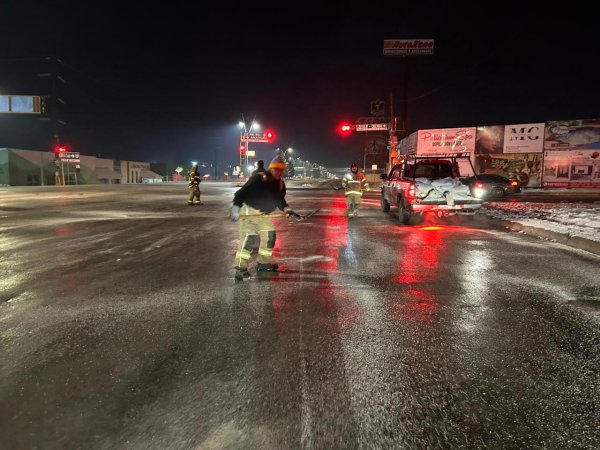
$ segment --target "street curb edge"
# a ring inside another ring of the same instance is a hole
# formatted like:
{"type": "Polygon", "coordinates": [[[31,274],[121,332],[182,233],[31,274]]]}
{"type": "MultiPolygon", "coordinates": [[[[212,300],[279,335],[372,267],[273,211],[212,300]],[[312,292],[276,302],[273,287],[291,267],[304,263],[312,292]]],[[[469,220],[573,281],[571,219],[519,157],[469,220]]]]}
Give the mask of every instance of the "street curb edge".
{"type": "Polygon", "coordinates": [[[476,215],[480,220],[484,218],[487,223],[497,227],[510,229],[510,230],[545,239],[554,241],[560,244],[565,245],[600,256],[600,242],[577,236],[572,236],[566,233],[561,233],[541,228],[523,224],[519,222],[491,217],[480,213],[476,215]]]}

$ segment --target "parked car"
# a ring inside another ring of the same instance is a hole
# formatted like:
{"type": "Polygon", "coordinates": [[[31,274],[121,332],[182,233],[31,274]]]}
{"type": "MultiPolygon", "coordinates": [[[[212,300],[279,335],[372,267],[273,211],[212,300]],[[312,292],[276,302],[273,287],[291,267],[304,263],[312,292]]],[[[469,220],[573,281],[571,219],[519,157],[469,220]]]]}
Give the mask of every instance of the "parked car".
{"type": "Polygon", "coordinates": [[[475,177],[471,177],[461,180],[469,186],[474,197],[485,199],[497,198],[501,198],[507,195],[521,192],[521,183],[515,179],[509,179],[503,176],[494,174],[480,174],[475,177]]]}

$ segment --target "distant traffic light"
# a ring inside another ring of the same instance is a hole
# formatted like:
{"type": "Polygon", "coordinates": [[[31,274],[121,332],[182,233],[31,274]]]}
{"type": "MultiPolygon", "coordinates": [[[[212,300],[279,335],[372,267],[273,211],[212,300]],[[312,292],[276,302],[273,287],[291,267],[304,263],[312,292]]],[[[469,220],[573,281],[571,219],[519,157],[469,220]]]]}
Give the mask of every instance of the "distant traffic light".
{"type": "Polygon", "coordinates": [[[56,145],[55,148],[55,153],[63,153],[67,152],[67,146],[65,145],[56,145]]]}
{"type": "Polygon", "coordinates": [[[343,122],[339,124],[337,130],[339,135],[346,136],[352,133],[353,127],[349,122],[343,122]]]}
{"type": "Polygon", "coordinates": [[[246,150],[244,145],[240,145],[239,149],[240,155],[245,155],[245,152],[246,150]]]}
{"type": "Polygon", "coordinates": [[[265,136],[268,142],[272,142],[275,138],[275,134],[271,130],[267,130],[265,133],[265,136]]]}

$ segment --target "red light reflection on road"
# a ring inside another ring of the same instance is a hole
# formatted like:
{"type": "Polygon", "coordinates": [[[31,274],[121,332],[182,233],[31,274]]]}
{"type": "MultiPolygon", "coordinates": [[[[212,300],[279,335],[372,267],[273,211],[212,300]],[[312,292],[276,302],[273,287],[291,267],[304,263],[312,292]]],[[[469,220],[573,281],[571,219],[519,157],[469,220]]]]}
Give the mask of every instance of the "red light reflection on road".
{"type": "Polygon", "coordinates": [[[338,260],[341,250],[347,246],[347,236],[348,220],[345,215],[346,209],[346,204],[345,199],[340,198],[335,200],[331,206],[333,212],[325,218],[324,229],[324,236],[319,253],[328,258],[329,260],[319,263],[320,269],[327,271],[336,271],[338,268],[338,260]]]}
{"type": "Polygon", "coordinates": [[[400,267],[398,273],[392,277],[392,281],[398,283],[410,283],[423,282],[434,278],[436,274],[435,272],[439,265],[439,260],[440,252],[444,249],[445,245],[443,238],[444,234],[444,228],[431,230],[432,229],[416,229],[407,235],[405,239],[400,240],[401,247],[397,253],[398,254],[400,267]]]}
{"type": "Polygon", "coordinates": [[[404,285],[399,291],[400,297],[397,302],[391,305],[391,313],[403,321],[431,322],[433,313],[439,308],[439,300],[429,288],[421,285],[428,283],[437,278],[440,267],[440,257],[444,254],[446,245],[444,238],[447,234],[445,227],[439,226],[428,226],[420,228],[413,228],[409,234],[404,234],[399,241],[399,248],[397,252],[399,263],[398,273],[391,278],[392,282],[404,285]]]}
{"type": "Polygon", "coordinates": [[[410,288],[402,296],[402,301],[395,304],[390,308],[393,315],[407,322],[431,322],[433,317],[433,313],[438,309],[439,305],[435,296],[429,290],[414,288],[410,288]]]}
{"type": "Polygon", "coordinates": [[[58,227],[55,229],[55,233],[59,236],[63,237],[67,237],[71,236],[75,234],[75,229],[72,227],[66,226],[62,226],[64,227],[58,227]]]}

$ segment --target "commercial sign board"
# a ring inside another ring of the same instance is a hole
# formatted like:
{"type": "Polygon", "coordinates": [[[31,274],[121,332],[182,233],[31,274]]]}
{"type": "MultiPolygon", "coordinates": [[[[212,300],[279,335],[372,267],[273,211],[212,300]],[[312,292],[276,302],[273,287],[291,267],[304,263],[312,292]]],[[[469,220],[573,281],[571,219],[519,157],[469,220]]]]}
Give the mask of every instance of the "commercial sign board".
{"type": "Polygon", "coordinates": [[[41,114],[41,96],[11,95],[0,95],[0,113],[32,114],[41,114]]]}
{"type": "Polygon", "coordinates": [[[509,154],[516,153],[542,153],[543,151],[545,123],[534,123],[532,124],[518,124],[506,125],[504,131],[504,138],[503,153],[509,154]]]}
{"type": "Polygon", "coordinates": [[[389,40],[384,40],[383,55],[390,55],[394,56],[397,55],[401,56],[414,55],[433,55],[434,51],[434,39],[391,39],[389,40]]]}

